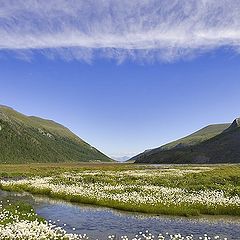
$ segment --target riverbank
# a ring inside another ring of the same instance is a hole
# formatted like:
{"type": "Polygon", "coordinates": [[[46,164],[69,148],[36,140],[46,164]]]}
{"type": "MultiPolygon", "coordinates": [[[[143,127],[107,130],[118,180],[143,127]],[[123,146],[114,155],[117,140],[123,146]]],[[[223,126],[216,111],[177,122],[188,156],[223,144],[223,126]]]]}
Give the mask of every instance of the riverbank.
{"type": "MultiPolygon", "coordinates": [[[[16,210],[23,213],[21,221],[24,220],[24,224],[21,224],[15,221],[15,226],[12,224],[10,229],[4,229],[4,233],[7,234],[13,230],[19,230],[13,234],[15,240],[18,233],[22,238],[18,239],[28,239],[26,235],[23,237],[22,233],[27,234],[30,229],[32,239],[42,239],[35,236],[41,236],[45,239],[49,230],[46,231],[50,226],[55,229],[60,228],[65,231],[65,236],[72,234],[76,236],[80,236],[84,239],[130,239],[154,239],[170,239],[196,239],[205,238],[205,233],[211,239],[234,240],[239,239],[239,232],[240,226],[238,217],[221,217],[217,216],[213,217],[193,217],[189,218],[183,217],[163,216],[159,216],[148,214],[133,213],[114,210],[107,208],[90,205],[80,204],[75,204],[42,196],[23,193],[5,192],[0,190],[0,199],[5,207],[11,204],[11,208],[14,215],[16,210]],[[32,221],[26,222],[25,221],[29,215],[38,219],[40,215],[42,220],[46,224],[41,224],[41,231],[38,223],[33,225],[32,221]],[[15,207],[20,205],[20,209],[15,207]],[[44,228],[45,233],[41,232],[44,228]],[[21,206],[24,201],[24,207],[21,206]]],[[[0,239],[4,236],[0,234],[0,239]]]]}

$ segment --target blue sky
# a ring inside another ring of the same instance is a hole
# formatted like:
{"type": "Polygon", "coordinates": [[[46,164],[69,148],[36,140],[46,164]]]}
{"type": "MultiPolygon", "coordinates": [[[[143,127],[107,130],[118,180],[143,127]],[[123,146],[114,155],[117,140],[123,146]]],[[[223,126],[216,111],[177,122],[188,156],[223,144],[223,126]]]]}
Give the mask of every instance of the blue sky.
{"type": "Polygon", "coordinates": [[[52,119],[65,125],[82,138],[105,153],[111,156],[133,155],[149,148],[157,147],[165,143],[188,134],[208,124],[229,122],[240,115],[238,108],[240,88],[239,48],[240,44],[240,22],[239,7],[235,1],[183,1],[140,1],[109,0],[89,1],[59,0],[57,7],[54,1],[49,0],[47,5],[42,1],[13,1],[8,2],[0,1],[0,102],[28,115],[34,115],[52,119]]]}
{"type": "Polygon", "coordinates": [[[37,56],[30,62],[15,59],[10,57],[0,60],[1,103],[11,106],[23,113],[53,119],[65,125],[84,139],[106,153],[113,156],[131,155],[147,148],[157,147],[162,144],[185,135],[210,123],[217,123],[228,122],[239,116],[239,100],[240,78],[239,57],[228,54],[224,51],[219,50],[213,53],[208,54],[190,61],[180,61],[173,63],[159,63],[143,65],[139,65],[129,61],[119,65],[112,61],[103,60],[97,61],[90,65],[76,61],[67,62],[62,60],[48,60],[41,56],[37,56]]]}

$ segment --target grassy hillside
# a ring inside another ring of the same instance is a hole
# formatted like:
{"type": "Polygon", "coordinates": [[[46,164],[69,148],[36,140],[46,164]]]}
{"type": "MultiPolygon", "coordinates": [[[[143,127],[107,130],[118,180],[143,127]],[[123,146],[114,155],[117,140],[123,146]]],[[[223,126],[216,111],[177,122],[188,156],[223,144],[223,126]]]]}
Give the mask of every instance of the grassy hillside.
{"type": "Polygon", "coordinates": [[[195,145],[212,138],[219,134],[229,127],[231,123],[229,123],[224,124],[215,124],[207,126],[197,131],[192,134],[178,140],[174,141],[155,149],[147,150],[144,152],[136,156],[129,160],[129,161],[133,161],[137,160],[141,158],[147,158],[147,156],[161,152],[161,151],[170,150],[174,148],[181,148],[195,145]]]}
{"type": "Polygon", "coordinates": [[[61,125],[50,120],[47,120],[35,117],[29,117],[17,112],[9,107],[4,106],[0,106],[0,162],[5,163],[16,163],[39,162],[55,162],[78,161],[111,161],[111,159],[75,135],[68,129],[61,125]]]}
{"type": "Polygon", "coordinates": [[[168,150],[172,148],[177,147],[195,145],[207,140],[219,134],[229,127],[231,125],[229,124],[213,124],[215,125],[210,125],[201,129],[198,131],[186,137],[182,138],[178,140],[165,145],[160,148],[163,150],[168,150]]]}
{"type": "Polygon", "coordinates": [[[153,151],[141,156],[136,159],[136,162],[140,163],[203,163],[240,163],[240,128],[239,121],[235,120],[230,127],[225,130],[221,133],[207,140],[200,143],[194,145],[186,146],[179,148],[174,148],[167,150],[157,151],[153,151]]]}

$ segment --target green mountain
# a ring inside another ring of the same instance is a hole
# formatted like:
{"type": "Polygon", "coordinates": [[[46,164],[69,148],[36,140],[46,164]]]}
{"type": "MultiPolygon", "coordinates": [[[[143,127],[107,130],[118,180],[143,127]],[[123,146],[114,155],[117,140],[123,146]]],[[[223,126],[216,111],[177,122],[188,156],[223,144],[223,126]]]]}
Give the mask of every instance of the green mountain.
{"type": "Polygon", "coordinates": [[[229,127],[230,126],[230,122],[229,124],[216,124],[210,125],[199,130],[190,135],[175,141],[162,146],[161,149],[164,150],[169,150],[175,147],[179,147],[178,148],[186,146],[190,146],[198,144],[211,138],[219,134],[229,127]]]}
{"type": "Polygon", "coordinates": [[[182,163],[180,164],[189,163],[240,163],[240,120],[236,119],[232,124],[225,124],[211,125],[196,132],[186,137],[179,140],[163,146],[159,148],[146,151],[132,158],[136,163],[163,163],[167,164],[172,163],[182,163]]]}
{"type": "Polygon", "coordinates": [[[112,161],[111,159],[78,137],[65,127],[53,121],[31,116],[26,116],[8,107],[0,105],[0,163],[18,163],[41,162],[67,162],[72,161],[76,162],[99,161],[112,161]]]}

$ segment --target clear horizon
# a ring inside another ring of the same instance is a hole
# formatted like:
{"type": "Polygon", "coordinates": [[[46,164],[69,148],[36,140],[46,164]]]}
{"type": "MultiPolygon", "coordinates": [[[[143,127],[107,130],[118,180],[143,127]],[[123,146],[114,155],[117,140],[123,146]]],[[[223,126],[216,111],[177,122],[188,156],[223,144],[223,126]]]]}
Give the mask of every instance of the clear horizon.
{"type": "Polygon", "coordinates": [[[60,0],[57,5],[51,0],[45,5],[38,1],[24,1],[23,0],[4,3],[0,13],[0,83],[1,93],[0,104],[7,105],[25,114],[51,119],[62,124],[90,144],[111,157],[132,156],[148,149],[157,147],[187,135],[209,124],[232,122],[235,118],[240,116],[238,108],[240,83],[240,51],[240,24],[239,5],[234,1],[174,1],[171,5],[164,1],[144,1],[140,3],[136,0],[128,1],[77,1],[79,2],[60,0]]]}

